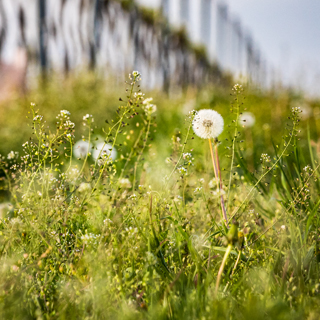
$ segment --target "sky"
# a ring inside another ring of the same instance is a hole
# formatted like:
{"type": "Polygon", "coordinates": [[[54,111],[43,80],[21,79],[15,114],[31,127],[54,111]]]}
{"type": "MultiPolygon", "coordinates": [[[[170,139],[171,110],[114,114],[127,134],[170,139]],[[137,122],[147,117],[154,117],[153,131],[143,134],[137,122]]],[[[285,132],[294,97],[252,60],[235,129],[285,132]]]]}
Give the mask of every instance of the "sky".
{"type": "Polygon", "coordinates": [[[276,68],[278,76],[282,78],[286,84],[292,84],[304,89],[311,95],[315,95],[320,96],[320,0],[226,0],[229,5],[230,13],[240,18],[244,27],[249,30],[259,47],[268,64],[276,68]]]}

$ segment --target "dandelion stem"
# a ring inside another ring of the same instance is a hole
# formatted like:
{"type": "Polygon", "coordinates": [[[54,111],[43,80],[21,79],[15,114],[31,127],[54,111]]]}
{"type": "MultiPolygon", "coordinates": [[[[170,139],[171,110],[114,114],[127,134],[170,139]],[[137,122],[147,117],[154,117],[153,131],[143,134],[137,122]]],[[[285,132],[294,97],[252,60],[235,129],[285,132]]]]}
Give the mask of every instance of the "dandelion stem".
{"type": "Polygon", "coordinates": [[[216,143],[215,144],[215,156],[212,146],[211,139],[207,139],[209,140],[210,151],[215,175],[217,186],[217,190],[220,194],[221,203],[222,215],[223,219],[225,223],[226,227],[228,227],[228,221],[225,206],[224,200],[222,192],[223,188],[221,176],[221,172],[220,167],[218,155],[218,147],[216,143]]]}
{"type": "Polygon", "coordinates": [[[218,146],[216,142],[215,144],[215,148],[216,160],[218,173],[220,184],[220,191],[221,205],[226,226],[228,227],[228,220],[225,206],[223,194],[222,195],[223,188],[220,165],[218,154],[218,146]]]}
{"type": "Polygon", "coordinates": [[[210,150],[212,162],[215,176],[216,180],[217,187],[217,191],[219,191],[220,187],[219,186],[219,181],[217,169],[216,163],[213,150],[212,145],[211,139],[208,139],[209,143],[210,150]]]}

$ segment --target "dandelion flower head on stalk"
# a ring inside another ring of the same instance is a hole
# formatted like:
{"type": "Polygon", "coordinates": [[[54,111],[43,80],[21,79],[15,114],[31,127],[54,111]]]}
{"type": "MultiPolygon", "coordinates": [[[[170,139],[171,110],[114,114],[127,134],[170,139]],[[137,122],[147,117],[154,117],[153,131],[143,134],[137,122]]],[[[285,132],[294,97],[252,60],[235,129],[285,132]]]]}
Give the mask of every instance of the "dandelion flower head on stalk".
{"type": "Polygon", "coordinates": [[[107,156],[110,156],[112,160],[115,160],[117,156],[117,153],[115,149],[109,144],[102,142],[101,142],[97,144],[95,149],[93,152],[93,156],[94,160],[97,160],[99,157],[103,158],[107,156]]]}
{"type": "Polygon", "coordinates": [[[80,140],[76,142],[73,149],[73,153],[76,158],[81,158],[81,159],[85,158],[87,154],[91,151],[92,145],[92,144],[87,141],[80,140]]]}
{"type": "Polygon", "coordinates": [[[205,139],[216,138],[222,133],[224,126],[224,121],[222,117],[219,113],[214,110],[208,109],[203,109],[196,113],[192,123],[195,134],[201,138],[205,139]]]}
{"type": "Polygon", "coordinates": [[[253,113],[249,112],[243,112],[239,117],[239,124],[245,127],[252,127],[255,123],[255,117],[253,113]]]}

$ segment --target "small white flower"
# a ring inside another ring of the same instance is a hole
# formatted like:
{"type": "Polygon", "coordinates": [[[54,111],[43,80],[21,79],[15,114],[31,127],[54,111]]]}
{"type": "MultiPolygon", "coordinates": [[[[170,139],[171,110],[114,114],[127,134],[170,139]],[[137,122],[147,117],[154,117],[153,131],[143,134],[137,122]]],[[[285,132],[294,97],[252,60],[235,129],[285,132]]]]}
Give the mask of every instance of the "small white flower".
{"type": "Polygon", "coordinates": [[[102,142],[101,142],[97,144],[94,151],[93,152],[93,156],[94,160],[97,160],[99,157],[103,159],[111,157],[112,160],[115,160],[117,153],[115,149],[109,144],[102,142]]]}
{"type": "Polygon", "coordinates": [[[81,159],[85,158],[88,153],[90,153],[91,147],[92,149],[92,144],[87,141],[80,140],[76,142],[74,146],[74,153],[73,153],[76,158],[81,158],[81,159]]]}
{"type": "Polygon", "coordinates": [[[210,180],[208,184],[209,188],[212,189],[216,188],[217,184],[217,182],[215,178],[214,178],[210,180]]]}
{"type": "Polygon", "coordinates": [[[243,126],[244,127],[252,127],[255,123],[255,116],[250,112],[243,112],[239,117],[239,124],[243,126]]]}
{"type": "Polygon", "coordinates": [[[145,107],[145,111],[147,115],[150,115],[156,112],[157,110],[157,106],[153,104],[149,104],[145,107]]]}
{"type": "Polygon", "coordinates": [[[153,99],[151,96],[150,98],[146,98],[142,103],[146,105],[151,103],[153,100],[153,99]]]}
{"type": "Polygon", "coordinates": [[[261,156],[260,161],[267,162],[271,162],[271,159],[269,155],[265,153],[263,154],[261,154],[261,156]]]}
{"type": "Polygon", "coordinates": [[[178,168],[178,172],[182,175],[187,174],[187,169],[183,167],[179,167],[181,168],[178,168]]]}
{"type": "Polygon", "coordinates": [[[226,194],[224,190],[222,189],[216,189],[216,190],[212,192],[212,195],[215,197],[220,197],[221,195],[225,195],[226,194]]]}
{"type": "Polygon", "coordinates": [[[75,124],[69,120],[68,119],[65,123],[65,127],[68,127],[73,129],[75,126],[75,124]]]}
{"type": "Polygon", "coordinates": [[[84,117],[83,115],[83,120],[86,121],[91,118],[91,122],[94,122],[94,119],[92,115],[88,114],[87,113],[84,117]]]}
{"type": "Polygon", "coordinates": [[[61,110],[60,113],[63,117],[64,116],[70,115],[70,112],[67,110],[61,110]]]}
{"type": "Polygon", "coordinates": [[[113,223],[112,220],[111,220],[108,218],[107,218],[103,220],[104,225],[108,226],[109,225],[113,223]]]}
{"type": "Polygon", "coordinates": [[[11,160],[15,158],[15,154],[14,151],[12,151],[7,155],[7,159],[11,160]]]}
{"type": "Polygon", "coordinates": [[[138,198],[136,194],[132,194],[129,198],[129,199],[134,200],[136,200],[138,198]]]}
{"type": "Polygon", "coordinates": [[[303,168],[303,169],[305,172],[312,171],[313,171],[313,170],[310,165],[308,165],[303,168]]]}
{"type": "Polygon", "coordinates": [[[204,139],[216,138],[222,133],[224,125],[224,121],[222,117],[219,113],[214,110],[208,109],[202,109],[195,115],[192,125],[193,123],[193,129],[196,135],[204,139]]]}
{"type": "Polygon", "coordinates": [[[138,71],[133,71],[132,74],[135,78],[136,77],[140,76],[140,72],[138,71]]]}
{"type": "Polygon", "coordinates": [[[33,119],[33,121],[41,121],[43,118],[44,117],[40,115],[36,115],[33,119]]]}
{"type": "Polygon", "coordinates": [[[197,187],[194,191],[194,193],[200,193],[202,189],[202,187],[197,187]]]}
{"type": "Polygon", "coordinates": [[[242,85],[238,84],[235,84],[232,89],[232,91],[236,91],[235,92],[239,93],[243,91],[243,89],[242,85]]]}
{"type": "Polygon", "coordinates": [[[82,182],[79,187],[78,190],[80,193],[86,192],[91,190],[91,185],[88,183],[82,182]]]}

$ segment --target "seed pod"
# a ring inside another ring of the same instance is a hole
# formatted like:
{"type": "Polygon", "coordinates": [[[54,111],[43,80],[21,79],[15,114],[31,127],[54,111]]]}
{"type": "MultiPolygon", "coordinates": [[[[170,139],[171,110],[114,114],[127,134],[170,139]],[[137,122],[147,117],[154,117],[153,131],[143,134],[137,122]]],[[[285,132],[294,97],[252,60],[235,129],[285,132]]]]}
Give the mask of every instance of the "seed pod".
{"type": "Polygon", "coordinates": [[[234,222],[232,223],[227,235],[228,244],[230,244],[234,245],[238,240],[238,223],[236,222],[234,222]]]}

